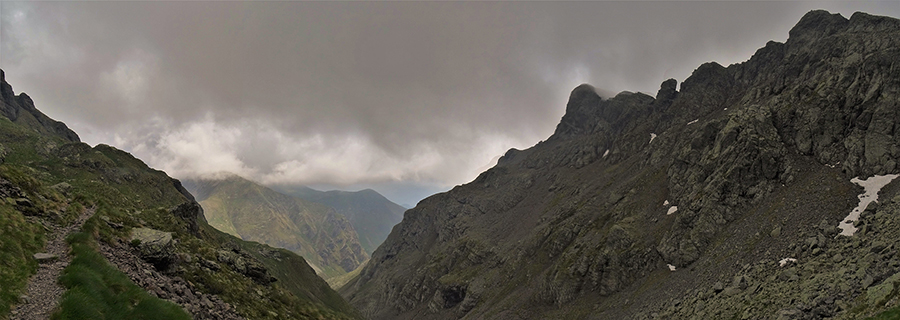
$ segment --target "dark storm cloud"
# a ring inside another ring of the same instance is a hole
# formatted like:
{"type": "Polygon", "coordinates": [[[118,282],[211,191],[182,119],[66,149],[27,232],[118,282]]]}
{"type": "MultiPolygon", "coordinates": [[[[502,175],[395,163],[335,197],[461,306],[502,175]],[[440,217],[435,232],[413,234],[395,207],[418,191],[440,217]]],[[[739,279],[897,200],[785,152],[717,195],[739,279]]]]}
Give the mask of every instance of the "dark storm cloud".
{"type": "Polygon", "coordinates": [[[697,65],[711,60],[726,64],[743,61],[768,40],[785,41],[789,29],[808,9],[825,8],[848,16],[855,10],[898,17],[900,10],[895,2],[617,2],[76,2],[0,3],[0,64],[15,89],[28,92],[44,112],[69,124],[90,143],[109,143],[131,151],[155,167],[180,177],[229,170],[267,183],[308,183],[328,185],[368,185],[389,182],[447,187],[467,181],[496,156],[511,147],[525,148],[550,135],[563,112],[569,90],[586,81],[606,92],[639,91],[654,94],[660,82],[668,78],[685,79],[697,65]]]}

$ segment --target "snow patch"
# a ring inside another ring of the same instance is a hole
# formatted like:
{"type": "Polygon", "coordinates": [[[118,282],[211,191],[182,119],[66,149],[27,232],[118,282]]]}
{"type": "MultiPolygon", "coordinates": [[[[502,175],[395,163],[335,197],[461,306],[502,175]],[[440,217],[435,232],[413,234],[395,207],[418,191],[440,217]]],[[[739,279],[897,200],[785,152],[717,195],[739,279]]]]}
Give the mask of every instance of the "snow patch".
{"type": "Polygon", "coordinates": [[[650,139],[649,143],[653,143],[651,142],[658,136],[654,133],[650,133],[650,139]]]}
{"type": "Polygon", "coordinates": [[[663,206],[667,206],[669,205],[669,201],[667,200],[665,200],[663,204],[663,206]]]}
{"type": "Polygon", "coordinates": [[[671,264],[667,264],[668,267],[670,271],[675,271],[676,269],[676,267],[675,266],[671,264]]]}
{"type": "Polygon", "coordinates": [[[602,157],[605,158],[609,153],[609,149],[608,149],[603,153],[602,157]]]}
{"type": "Polygon", "coordinates": [[[668,209],[667,214],[668,215],[670,215],[674,213],[678,210],[677,206],[672,206],[668,209]]]}
{"type": "Polygon", "coordinates": [[[687,125],[690,125],[698,122],[699,120],[700,119],[695,119],[695,120],[688,122],[687,125]]]}
{"type": "Polygon", "coordinates": [[[784,267],[788,262],[797,262],[797,259],[793,258],[785,258],[779,261],[779,265],[780,267],[784,267]]]}
{"type": "Polygon", "coordinates": [[[859,203],[857,207],[852,210],[844,220],[839,223],[839,228],[842,229],[841,235],[848,236],[852,236],[857,230],[857,228],[853,226],[853,222],[857,221],[861,212],[872,202],[877,202],[878,198],[878,192],[885,186],[900,175],[894,174],[892,175],[884,175],[880,176],[876,175],[865,180],[861,180],[857,176],[850,181],[861,186],[865,189],[864,193],[859,195],[859,203]]]}

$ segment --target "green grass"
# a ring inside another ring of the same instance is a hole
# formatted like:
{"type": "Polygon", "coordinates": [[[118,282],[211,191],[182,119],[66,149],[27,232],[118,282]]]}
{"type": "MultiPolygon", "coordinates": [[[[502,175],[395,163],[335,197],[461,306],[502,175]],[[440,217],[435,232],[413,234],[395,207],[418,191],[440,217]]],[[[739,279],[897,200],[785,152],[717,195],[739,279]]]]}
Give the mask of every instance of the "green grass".
{"type": "Polygon", "coordinates": [[[11,305],[17,302],[18,296],[22,294],[28,279],[37,269],[37,264],[32,258],[33,254],[40,251],[44,243],[44,232],[40,225],[28,222],[22,214],[14,209],[8,202],[0,199],[0,317],[9,313],[11,305]]]}
{"type": "Polygon", "coordinates": [[[900,306],[899,306],[892,308],[885,311],[873,317],[867,318],[867,320],[896,320],[900,319],[900,306]]]}
{"type": "Polygon", "coordinates": [[[217,263],[217,251],[234,249],[234,242],[252,252],[250,244],[214,230],[201,219],[199,233],[190,232],[188,220],[171,214],[169,209],[188,200],[175,187],[175,182],[163,172],[151,169],[128,153],[103,145],[92,147],[83,143],[73,143],[51,136],[45,136],[0,117],[0,176],[22,190],[22,195],[35,204],[33,209],[16,208],[14,199],[0,199],[0,319],[7,318],[28,280],[38,267],[31,257],[34,253],[42,251],[47,231],[36,221],[41,220],[67,226],[86,208],[96,208],[95,215],[84,224],[82,231],[68,239],[74,258],[58,281],[67,288],[53,319],[191,319],[176,305],[156,298],[131,282],[129,278],[107,262],[95,249],[98,242],[112,243],[127,239],[131,227],[146,227],[171,232],[178,241],[177,253],[191,258],[191,262],[180,262],[172,273],[192,283],[197,290],[209,294],[217,294],[242,316],[254,319],[350,319],[361,318],[356,311],[314,274],[302,258],[286,251],[277,259],[264,258],[252,251],[279,281],[264,286],[220,263],[221,270],[204,269],[198,262],[199,258],[217,263]]]}
{"type": "Polygon", "coordinates": [[[67,240],[71,247],[74,258],[58,280],[67,290],[63,296],[58,310],[51,318],[55,320],[72,319],[140,319],[147,320],[182,319],[187,320],[192,318],[177,305],[152,296],[137,286],[124,274],[111,265],[93,248],[96,240],[88,233],[81,232],[70,235],[67,240]]]}

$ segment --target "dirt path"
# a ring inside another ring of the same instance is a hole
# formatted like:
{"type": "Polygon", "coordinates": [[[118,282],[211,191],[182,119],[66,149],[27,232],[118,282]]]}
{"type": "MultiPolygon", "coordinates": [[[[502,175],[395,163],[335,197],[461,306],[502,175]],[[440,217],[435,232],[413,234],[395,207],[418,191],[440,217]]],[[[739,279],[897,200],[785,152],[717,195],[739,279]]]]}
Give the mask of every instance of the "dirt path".
{"type": "Polygon", "coordinates": [[[29,279],[26,293],[27,299],[12,310],[10,319],[15,320],[48,319],[58,304],[65,289],[58,284],[57,280],[61,272],[70,262],[71,258],[68,254],[68,246],[64,240],[68,235],[79,230],[86,220],[94,214],[97,208],[89,208],[78,219],[67,227],[57,228],[48,236],[50,240],[45,247],[45,252],[59,257],[56,261],[41,264],[36,274],[29,279]]]}

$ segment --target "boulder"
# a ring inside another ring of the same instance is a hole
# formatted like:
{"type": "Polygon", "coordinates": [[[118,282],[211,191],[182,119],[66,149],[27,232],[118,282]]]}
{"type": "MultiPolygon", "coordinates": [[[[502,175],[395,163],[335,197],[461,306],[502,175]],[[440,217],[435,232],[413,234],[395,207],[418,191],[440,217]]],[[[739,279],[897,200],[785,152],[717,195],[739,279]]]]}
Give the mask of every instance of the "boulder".
{"type": "Polygon", "coordinates": [[[160,270],[166,270],[175,260],[175,243],[171,232],[165,232],[148,228],[134,228],[131,234],[130,241],[138,250],[141,258],[153,264],[160,270]]]}
{"type": "Polygon", "coordinates": [[[245,254],[242,254],[227,250],[219,250],[217,253],[217,257],[218,261],[231,267],[235,271],[253,279],[255,281],[260,284],[268,284],[277,280],[269,274],[267,268],[255,259],[245,254]]]}
{"type": "Polygon", "coordinates": [[[868,288],[866,294],[867,298],[867,302],[870,307],[873,307],[883,303],[889,298],[891,294],[894,290],[897,283],[900,282],[900,273],[897,273],[883,281],[881,284],[868,288]]]}

